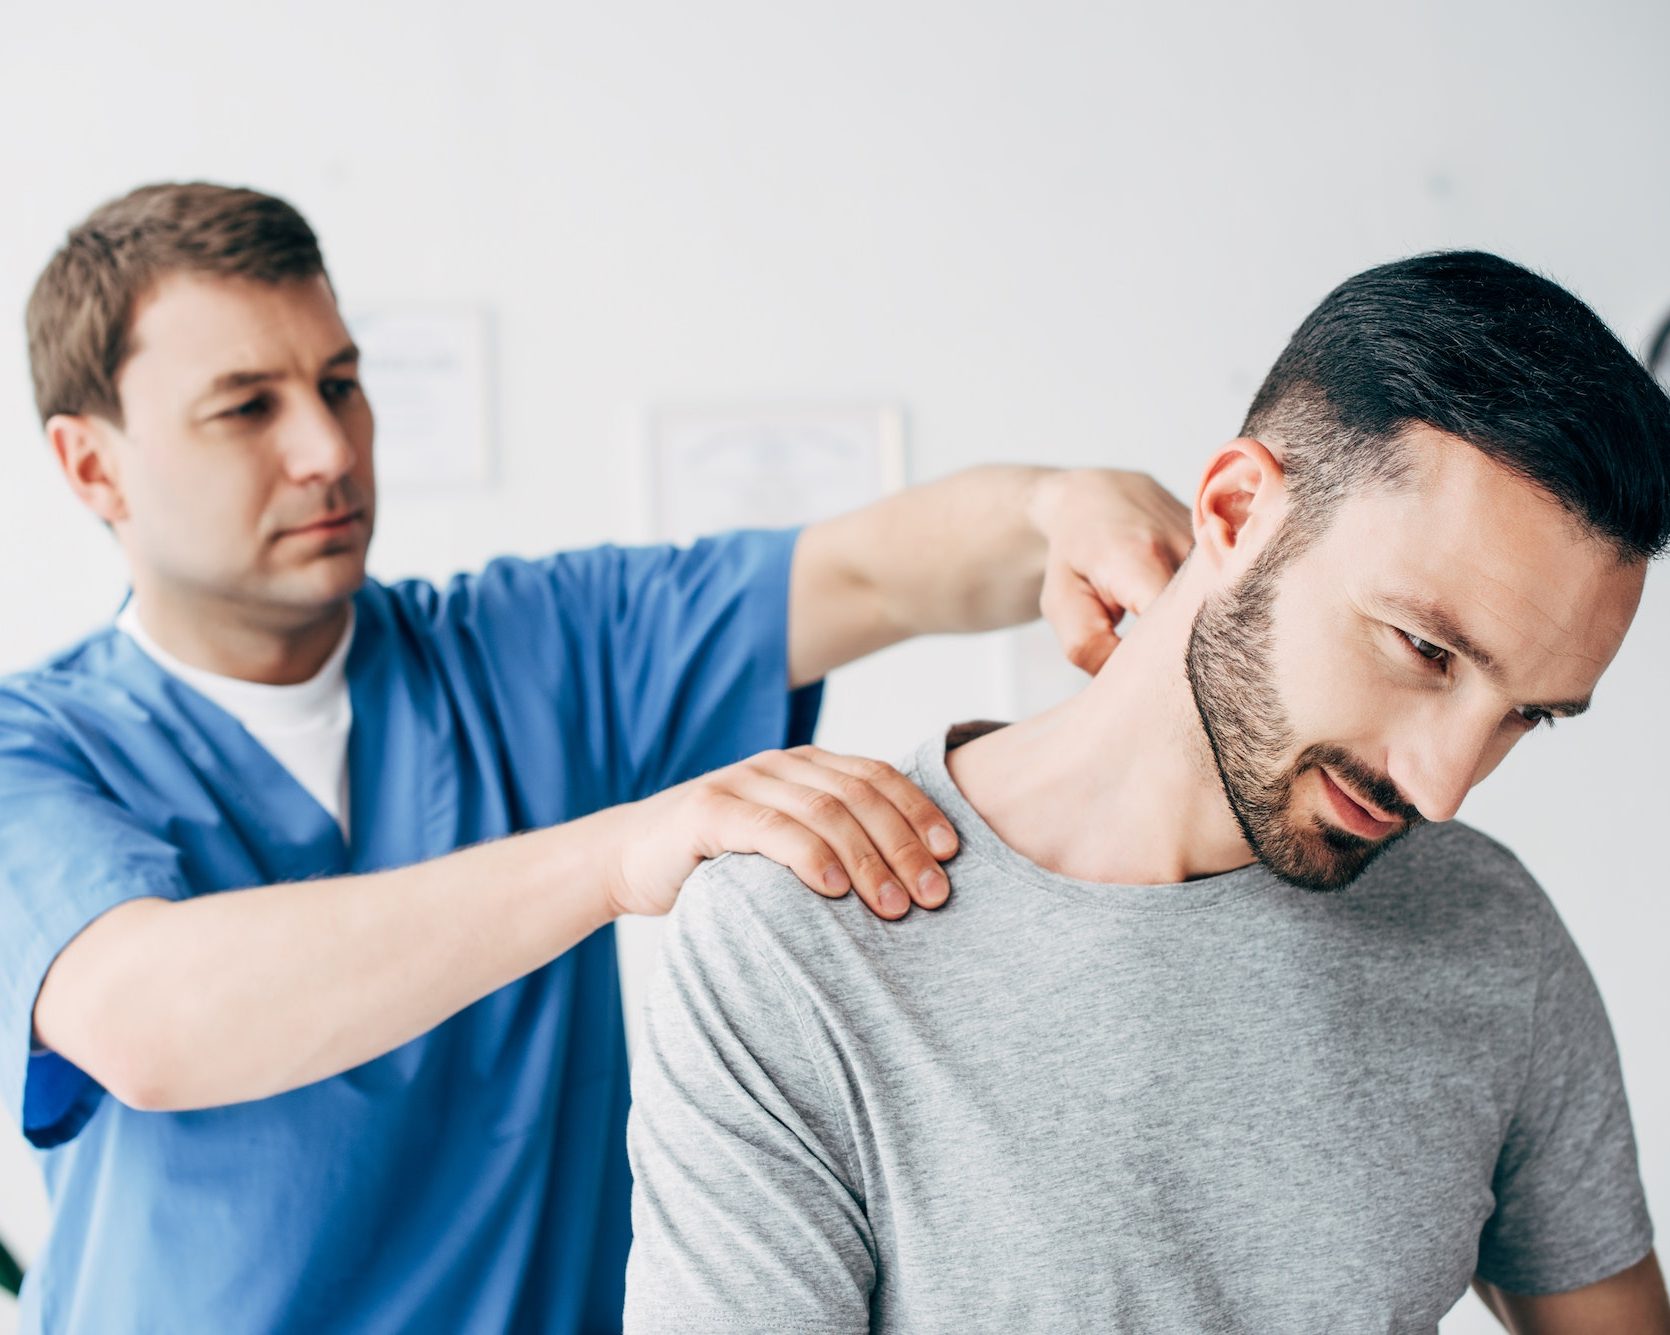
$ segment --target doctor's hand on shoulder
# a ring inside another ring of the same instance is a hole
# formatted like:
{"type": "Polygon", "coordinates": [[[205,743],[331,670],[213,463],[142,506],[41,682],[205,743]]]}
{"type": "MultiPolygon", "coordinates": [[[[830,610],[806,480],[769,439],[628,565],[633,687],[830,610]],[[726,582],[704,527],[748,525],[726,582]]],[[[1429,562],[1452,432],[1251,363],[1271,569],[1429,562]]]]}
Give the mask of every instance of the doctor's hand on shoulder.
{"type": "MultiPolygon", "coordinates": [[[[876,507],[806,530],[796,568],[797,616],[807,643],[790,652],[795,685],[890,640],[933,629],[896,607],[909,604],[908,578],[898,579],[889,621],[900,633],[879,632],[841,594],[849,588],[886,589],[884,576],[839,568],[839,556],[855,551],[881,555],[877,568],[888,568],[889,535],[905,533],[945,546],[945,570],[964,571],[993,606],[969,615],[989,625],[1011,624],[1037,608],[1049,620],[1069,661],[1089,674],[1098,671],[1120,643],[1116,628],[1127,611],[1140,614],[1168,583],[1193,543],[1189,510],[1146,474],[1117,470],[989,470],[996,476],[951,478],[934,509],[922,508],[935,489],[923,488],[876,507]],[[1026,487],[1017,533],[1006,535],[985,526],[980,488],[1006,484],[1026,487]],[[952,519],[944,534],[933,534],[933,522],[952,519]]],[[[671,909],[681,885],[701,861],[729,852],[762,854],[791,869],[808,888],[832,898],[854,891],[882,919],[902,918],[912,906],[939,908],[949,897],[949,883],[939,864],[957,852],[956,833],[934,803],[893,765],[807,746],[766,752],[605,814],[618,828],[609,891],[613,914],[663,914],[671,909]]],[[[914,590],[925,609],[944,602],[950,584],[941,573],[936,588],[914,590]]],[[[921,564],[905,558],[890,567],[907,572],[921,564]]]]}
{"type": "Polygon", "coordinates": [[[956,853],[957,838],[938,808],[894,767],[878,761],[833,754],[812,745],[766,752],[613,811],[623,836],[609,890],[615,914],[658,914],[670,911],[680,887],[701,861],[729,852],[762,854],[792,870],[806,886],[823,895],[837,898],[854,889],[876,915],[895,920],[915,905],[937,909],[949,896],[949,883],[938,863],[956,853]]]}

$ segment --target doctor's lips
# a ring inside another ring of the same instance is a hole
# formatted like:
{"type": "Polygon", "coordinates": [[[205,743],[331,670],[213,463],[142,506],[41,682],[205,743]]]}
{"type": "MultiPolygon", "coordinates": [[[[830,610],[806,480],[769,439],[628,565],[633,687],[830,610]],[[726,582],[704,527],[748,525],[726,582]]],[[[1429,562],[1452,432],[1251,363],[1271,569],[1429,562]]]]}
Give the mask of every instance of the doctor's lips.
{"type": "Polygon", "coordinates": [[[307,524],[279,530],[277,537],[312,535],[328,536],[340,534],[349,530],[354,524],[363,521],[364,509],[353,509],[334,512],[307,524]]]}

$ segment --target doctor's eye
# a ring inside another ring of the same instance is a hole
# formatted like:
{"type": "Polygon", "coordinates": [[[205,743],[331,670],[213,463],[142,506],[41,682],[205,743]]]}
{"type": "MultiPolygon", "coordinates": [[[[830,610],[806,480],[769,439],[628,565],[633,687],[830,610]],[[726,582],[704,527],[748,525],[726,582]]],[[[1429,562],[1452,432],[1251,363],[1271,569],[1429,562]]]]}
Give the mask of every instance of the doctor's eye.
{"type": "Polygon", "coordinates": [[[266,415],[270,411],[271,403],[268,395],[262,394],[245,401],[219,415],[223,418],[234,420],[254,420],[266,415]]]}
{"type": "Polygon", "coordinates": [[[321,385],[321,391],[326,400],[334,404],[338,404],[348,401],[360,388],[358,380],[346,377],[326,379],[321,385]]]}

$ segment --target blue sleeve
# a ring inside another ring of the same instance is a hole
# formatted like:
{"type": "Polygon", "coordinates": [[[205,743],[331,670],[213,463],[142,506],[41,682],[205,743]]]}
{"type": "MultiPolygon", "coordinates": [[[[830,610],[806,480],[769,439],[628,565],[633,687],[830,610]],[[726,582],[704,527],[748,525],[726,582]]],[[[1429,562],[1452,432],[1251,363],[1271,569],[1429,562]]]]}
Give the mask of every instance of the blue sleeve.
{"type": "Polygon", "coordinates": [[[819,684],[791,692],[788,687],[788,580],[798,531],[754,531],[702,539],[690,547],[594,548],[533,561],[497,560],[474,581],[467,614],[495,662],[487,684],[511,728],[525,729],[524,740],[539,738],[544,727],[561,727],[550,739],[565,748],[586,744],[615,801],[632,800],[767,749],[809,742],[822,696],[819,684]]]}
{"type": "Polygon", "coordinates": [[[62,726],[46,711],[14,692],[0,692],[0,955],[0,1096],[32,1144],[45,1149],[74,1137],[104,1095],[93,1079],[56,1054],[33,1050],[33,1007],[45,974],[62,949],[92,921],[119,903],[142,897],[183,898],[188,894],[177,849],[143,828],[104,790],[62,726]]]}

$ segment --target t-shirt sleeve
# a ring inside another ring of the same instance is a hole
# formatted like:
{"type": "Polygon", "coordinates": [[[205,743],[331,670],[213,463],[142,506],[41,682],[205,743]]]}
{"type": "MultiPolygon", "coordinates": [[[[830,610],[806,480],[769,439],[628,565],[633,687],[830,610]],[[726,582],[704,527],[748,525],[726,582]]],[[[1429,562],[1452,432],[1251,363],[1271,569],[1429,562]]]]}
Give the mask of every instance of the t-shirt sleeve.
{"type": "Polygon", "coordinates": [[[1637,1151],[1613,1034],[1594,980],[1564,925],[1552,915],[1544,933],[1527,1077],[1494,1173],[1495,1208],[1481,1235],[1478,1273],[1507,1292],[1530,1295],[1563,1292],[1606,1279],[1640,1260],[1652,1246],[1652,1231],[1638,1169],[1637,1151]]]}
{"type": "Polygon", "coordinates": [[[775,1335],[847,1335],[869,1330],[869,1295],[875,1279],[874,1247],[851,1160],[850,1140],[836,1107],[823,1064],[835,1060],[800,1021],[795,998],[764,954],[751,947],[744,897],[771,894],[770,887],[736,882],[727,872],[738,860],[726,858],[704,867],[685,887],[665,938],[663,961],[646,999],[643,1043],[635,1060],[628,1144],[634,1178],[633,1245],[628,1266],[625,1328],[629,1335],[669,1331],[771,1332],[775,1335]]]}
{"type": "Polygon", "coordinates": [[[788,611],[791,568],[798,530],[734,532],[700,540],[689,547],[603,547],[563,553],[538,561],[502,560],[490,565],[471,587],[469,618],[490,640],[494,692],[512,727],[524,726],[534,739],[563,710],[561,742],[591,746],[600,769],[611,775],[617,801],[643,796],[756,753],[810,741],[821,697],[819,685],[791,692],[788,683],[788,611]]]}
{"type": "Polygon", "coordinates": [[[105,791],[61,729],[26,701],[0,694],[0,962],[0,1096],[30,1142],[45,1149],[73,1138],[95,1110],[104,1092],[92,1078],[56,1053],[38,1050],[32,1042],[34,1005],[47,971],[64,947],[96,918],[122,902],[145,897],[184,898],[187,893],[178,850],[144,828],[105,791]]]}

